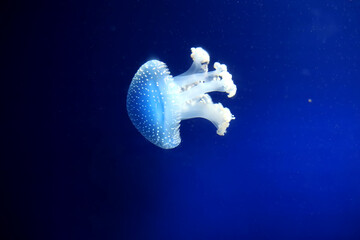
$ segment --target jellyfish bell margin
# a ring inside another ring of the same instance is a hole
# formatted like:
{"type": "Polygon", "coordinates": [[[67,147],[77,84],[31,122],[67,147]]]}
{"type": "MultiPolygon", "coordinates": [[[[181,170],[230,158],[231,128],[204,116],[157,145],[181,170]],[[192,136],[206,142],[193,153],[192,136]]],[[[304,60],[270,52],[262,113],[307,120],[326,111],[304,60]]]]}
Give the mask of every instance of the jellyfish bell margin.
{"type": "Polygon", "coordinates": [[[174,77],[170,73],[165,63],[157,60],[151,60],[142,65],[138,70],[133,78],[128,91],[127,100],[127,109],[129,117],[136,129],[148,140],[157,146],[166,149],[171,149],[177,147],[181,141],[179,128],[182,120],[194,118],[204,118],[212,122],[216,128],[218,135],[223,136],[226,132],[231,120],[235,119],[228,108],[224,107],[221,103],[214,103],[208,93],[213,91],[226,92],[229,98],[233,97],[236,93],[237,88],[232,79],[232,75],[228,72],[226,65],[215,62],[213,71],[208,72],[208,66],[210,62],[210,56],[204,49],[199,47],[195,48],[191,48],[191,57],[193,62],[190,68],[184,73],[174,77]]]}

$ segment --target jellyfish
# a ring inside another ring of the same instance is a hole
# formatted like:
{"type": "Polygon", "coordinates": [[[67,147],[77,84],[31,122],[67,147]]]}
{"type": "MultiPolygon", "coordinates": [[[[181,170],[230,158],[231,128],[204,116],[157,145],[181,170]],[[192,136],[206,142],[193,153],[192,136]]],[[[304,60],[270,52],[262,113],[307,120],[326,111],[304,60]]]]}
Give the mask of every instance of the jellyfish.
{"type": "Polygon", "coordinates": [[[216,62],[214,64],[214,70],[209,72],[208,67],[210,60],[209,54],[200,47],[195,48],[191,48],[191,57],[193,62],[190,68],[184,73],[174,77],[170,73],[165,63],[157,60],[151,60],[142,65],[138,70],[133,78],[128,91],[127,100],[127,109],[129,117],[136,129],[148,140],[155,145],[164,149],[171,149],[176,147],[181,143],[180,132],[180,121],[193,118],[203,118],[208,120],[213,123],[217,130],[217,134],[221,136],[225,134],[231,120],[235,119],[229,109],[225,107],[220,103],[214,103],[208,93],[213,91],[226,92],[229,98],[233,97],[236,93],[237,88],[232,79],[232,75],[227,70],[227,66],[216,62]]]}

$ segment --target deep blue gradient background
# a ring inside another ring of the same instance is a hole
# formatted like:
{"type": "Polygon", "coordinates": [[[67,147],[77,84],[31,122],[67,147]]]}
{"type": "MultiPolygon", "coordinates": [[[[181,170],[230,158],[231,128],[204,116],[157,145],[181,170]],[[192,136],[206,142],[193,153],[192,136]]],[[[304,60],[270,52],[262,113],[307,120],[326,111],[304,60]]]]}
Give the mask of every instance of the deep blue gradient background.
{"type": "Polygon", "coordinates": [[[360,239],[360,28],[360,2],[356,0],[251,1],[92,1],[30,2],[2,3],[3,55],[5,59],[1,75],[4,88],[5,113],[3,128],[5,139],[2,161],[3,205],[4,239],[253,239],[360,239]],[[146,61],[155,58],[166,62],[173,75],[181,74],[191,65],[190,48],[197,46],[207,49],[212,60],[227,64],[239,89],[233,100],[220,93],[212,94],[214,100],[230,108],[235,117],[225,137],[218,137],[212,124],[199,118],[182,122],[181,133],[183,142],[175,150],[162,150],[147,142],[135,129],[128,118],[125,105],[127,89],[135,72],[146,61]]]}

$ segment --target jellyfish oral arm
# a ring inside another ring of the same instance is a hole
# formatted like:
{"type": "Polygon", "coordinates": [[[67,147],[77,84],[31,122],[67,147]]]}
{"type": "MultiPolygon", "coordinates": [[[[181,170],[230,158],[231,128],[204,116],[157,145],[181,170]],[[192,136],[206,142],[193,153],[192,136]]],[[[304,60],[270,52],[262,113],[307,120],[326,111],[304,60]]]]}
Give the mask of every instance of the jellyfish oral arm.
{"type": "Polygon", "coordinates": [[[232,75],[227,71],[227,67],[223,64],[215,63],[213,67],[217,70],[207,73],[200,73],[189,76],[182,76],[174,77],[175,83],[179,85],[179,87],[183,90],[181,94],[183,95],[182,99],[185,99],[185,101],[195,98],[202,95],[206,93],[215,91],[228,93],[229,98],[233,97],[236,93],[237,88],[232,79],[232,75]]]}
{"type": "Polygon", "coordinates": [[[227,70],[227,66],[216,62],[214,65],[215,71],[208,72],[209,57],[206,51],[201,48],[192,49],[192,54],[191,56],[194,62],[187,72],[178,76],[174,77],[174,82],[182,90],[179,94],[180,118],[182,120],[201,117],[207,119],[213,123],[217,129],[217,134],[224,135],[231,119],[235,119],[228,108],[222,107],[224,106],[220,103],[213,104],[211,97],[207,93],[215,91],[228,93],[228,98],[233,97],[236,93],[237,88],[232,79],[232,75],[227,70]]]}
{"type": "Polygon", "coordinates": [[[204,94],[201,98],[192,100],[182,105],[181,106],[181,112],[180,116],[181,120],[189,119],[194,118],[202,118],[206,119],[210,121],[214,124],[217,129],[217,134],[223,136],[226,132],[227,127],[228,127],[231,120],[236,118],[231,114],[230,109],[223,107],[224,106],[220,103],[213,104],[211,97],[208,94],[204,94]]]}

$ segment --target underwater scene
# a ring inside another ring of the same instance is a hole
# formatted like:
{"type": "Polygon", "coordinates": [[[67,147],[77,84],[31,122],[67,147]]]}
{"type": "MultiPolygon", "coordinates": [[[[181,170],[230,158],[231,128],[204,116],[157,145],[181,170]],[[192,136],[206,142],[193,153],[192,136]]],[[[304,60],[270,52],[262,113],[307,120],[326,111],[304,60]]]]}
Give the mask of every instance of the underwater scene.
{"type": "Polygon", "coordinates": [[[2,223],[6,222],[1,239],[39,239],[70,240],[74,239],[141,240],[195,240],[297,239],[360,240],[360,0],[281,0],[169,1],[165,0],[91,1],[6,2],[2,11],[4,44],[3,55],[7,60],[2,74],[12,85],[5,126],[8,135],[2,163],[4,192],[2,223]]]}

